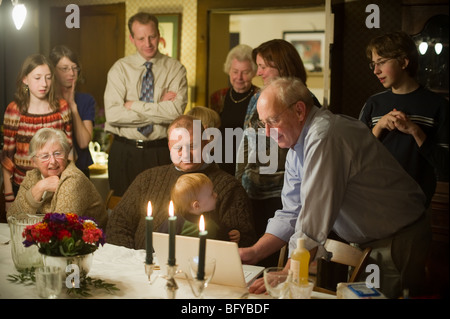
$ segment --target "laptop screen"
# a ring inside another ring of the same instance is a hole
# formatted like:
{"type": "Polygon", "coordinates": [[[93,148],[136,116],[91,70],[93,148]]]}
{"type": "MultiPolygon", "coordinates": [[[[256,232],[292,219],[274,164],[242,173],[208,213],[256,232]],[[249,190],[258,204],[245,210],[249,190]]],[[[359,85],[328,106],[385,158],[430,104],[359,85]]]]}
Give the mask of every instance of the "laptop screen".
{"type": "MultiPolygon", "coordinates": [[[[234,242],[206,239],[206,257],[212,258],[216,259],[216,266],[214,274],[210,283],[241,287],[245,287],[263,272],[264,267],[242,265],[238,249],[238,245],[234,242]]],[[[178,269],[183,271],[191,278],[188,262],[189,258],[198,256],[199,248],[199,238],[176,235],[175,254],[176,262],[178,269]]],[[[155,232],[153,234],[153,243],[157,261],[163,273],[167,273],[168,246],[169,237],[168,234],[155,232]]],[[[181,278],[184,278],[183,273],[181,278]]]]}

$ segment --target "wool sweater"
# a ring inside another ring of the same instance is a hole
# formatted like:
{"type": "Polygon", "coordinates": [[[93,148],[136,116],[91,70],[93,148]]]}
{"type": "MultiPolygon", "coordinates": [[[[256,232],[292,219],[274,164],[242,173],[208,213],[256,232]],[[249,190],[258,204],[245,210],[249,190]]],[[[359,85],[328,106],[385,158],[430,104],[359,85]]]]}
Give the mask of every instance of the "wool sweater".
{"type": "MultiPolygon", "coordinates": [[[[148,169],[137,176],[111,214],[108,223],[106,235],[106,242],[135,249],[144,249],[146,232],[145,219],[147,212],[148,201],[151,201],[154,220],[154,229],[158,229],[168,217],[168,209],[170,201],[170,192],[178,177],[186,173],[179,170],[172,164],[148,169]]],[[[239,246],[244,247],[250,246],[255,243],[256,239],[250,203],[247,195],[241,184],[232,176],[219,169],[217,164],[210,164],[198,171],[207,175],[214,184],[214,191],[218,194],[216,208],[210,215],[223,231],[225,235],[229,230],[236,229],[240,231],[241,235],[239,246]]],[[[224,236],[221,240],[230,240],[224,236]]]]}
{"type": "Polygon", "coordinates": [[[59,183],[55,193],[46,193],[41,201],[36,201],[31,194],[31,189],[38,181],[42,179],[40,171],[36,169],[28,171],[25,178],[20,187],[16,198],[7,213],[7,216],[20,216],[24,214],[41,214],[57,212],[58,213],[74,213],[80,216],[86,216],[94,219],[100,228],[105,229],[107,221],[107,214],[103,199],[92,183],[75,165],[74,161],[69,161],[69,163],[61,175],[59,183]]]}

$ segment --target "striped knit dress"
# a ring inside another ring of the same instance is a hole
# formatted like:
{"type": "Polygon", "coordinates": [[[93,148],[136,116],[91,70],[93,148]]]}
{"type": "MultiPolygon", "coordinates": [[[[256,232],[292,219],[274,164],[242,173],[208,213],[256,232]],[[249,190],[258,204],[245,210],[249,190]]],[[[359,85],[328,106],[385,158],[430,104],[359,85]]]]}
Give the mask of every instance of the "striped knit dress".
{"type": "Polygon", "coordinates": [[[65,100],[60,100],[60,107],[57,111],[46,114],[31,114],[29,113],[21,114],[16,103],[12,101],[7,107],[4,116],[4,143],[3,150],[1,154],[1,163],[3,167],[12,173],[14,184],[20,185],[25,177],[27,171],[33,168],[29,154],[29,143],[38,130],[44,127],[48,127],[63,130],[67,135],[70,145],[72,145],[72,119],[70,107],[65,100]]]}

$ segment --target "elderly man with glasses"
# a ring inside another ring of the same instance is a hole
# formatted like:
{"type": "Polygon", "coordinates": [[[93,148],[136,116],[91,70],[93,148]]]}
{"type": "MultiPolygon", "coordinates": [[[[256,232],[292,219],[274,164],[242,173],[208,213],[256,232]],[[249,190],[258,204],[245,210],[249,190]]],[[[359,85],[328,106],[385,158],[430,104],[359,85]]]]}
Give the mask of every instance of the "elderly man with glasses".
{"type": "MultiPolygon", "coordinates": [[[[276,211],[274,217],[269,220],[265,234],[251,248],[241,248],[240,252],[243,263],[254,263],[281,248],[288,242],[290,254],[296,247],[297,238],[304,238],[306,247],[313,257],[329,256],[323,247],[331,230],[345,241],[364,247],[369,246],[373,248],[370,262],[380,268],[380,291],[390,298],[398,298],[404,289],[409,289],[411,295],[419,295],[423,293],[422,281],[425,277],[425,263],[431,236],[430,225],[426,215],[425,196],[419,186],[402,168],[386,149],[359,120],[337,115],[324,108],[318,108],[313,105],[311,94],[299,79],[280,78],[270,83],[262,92],[257,105],[258,116],[266,128],[266,134],[275,139],[280,147],[289,149],[286,160],[286,169],[282,195],[283,208],[276,211]]],[[[249,292],[261,292],[265,290],[263,280],[257,280],[249,292]]],[[[290,258],[285,267],[286,272],[290,266],[290,258]]]]}
{"type": "Polygon", "coordinates": [[[101,196],[92,183],[75,165],[68,157],[71,147],[63,131],[50,128],[42,128],[35,134],[30,143],[29,151],[35,169],[28,171],[24,180],[21,185],[17,196],[7,213],[7,217],[14,216],[41,214],[56,212],[61,213],[74,213],[81,216],[86,216],[95,220],[100,228],[105,228],[107,221],[107,212],[101,196]]]}

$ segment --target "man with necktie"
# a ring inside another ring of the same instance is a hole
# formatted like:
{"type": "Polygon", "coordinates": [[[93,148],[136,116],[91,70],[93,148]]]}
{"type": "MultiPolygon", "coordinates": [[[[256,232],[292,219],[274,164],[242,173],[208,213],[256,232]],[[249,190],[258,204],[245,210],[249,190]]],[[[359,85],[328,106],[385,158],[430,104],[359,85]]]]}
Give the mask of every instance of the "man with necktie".
{"type": "Polygon", "coordinates": [[[157,17],[148,13],[140,12],[131,17],[128,22],[130,34],[129,38],[138,51],[134,54],[120,59],[111,67],[108,75],[104,98],[106,119],[105,130],[113,134],[113,140],[109,154],[108,168],[110,189],[114,190],[115,196],[122,196],[137,175],[146,169],[171,163],[170,157],[167,147],[167,127],[175,118],[184,113],[187,102],[187,87],[186,68],[177,60],[160,53],[158,47],[160,36],[157,17]]]}

